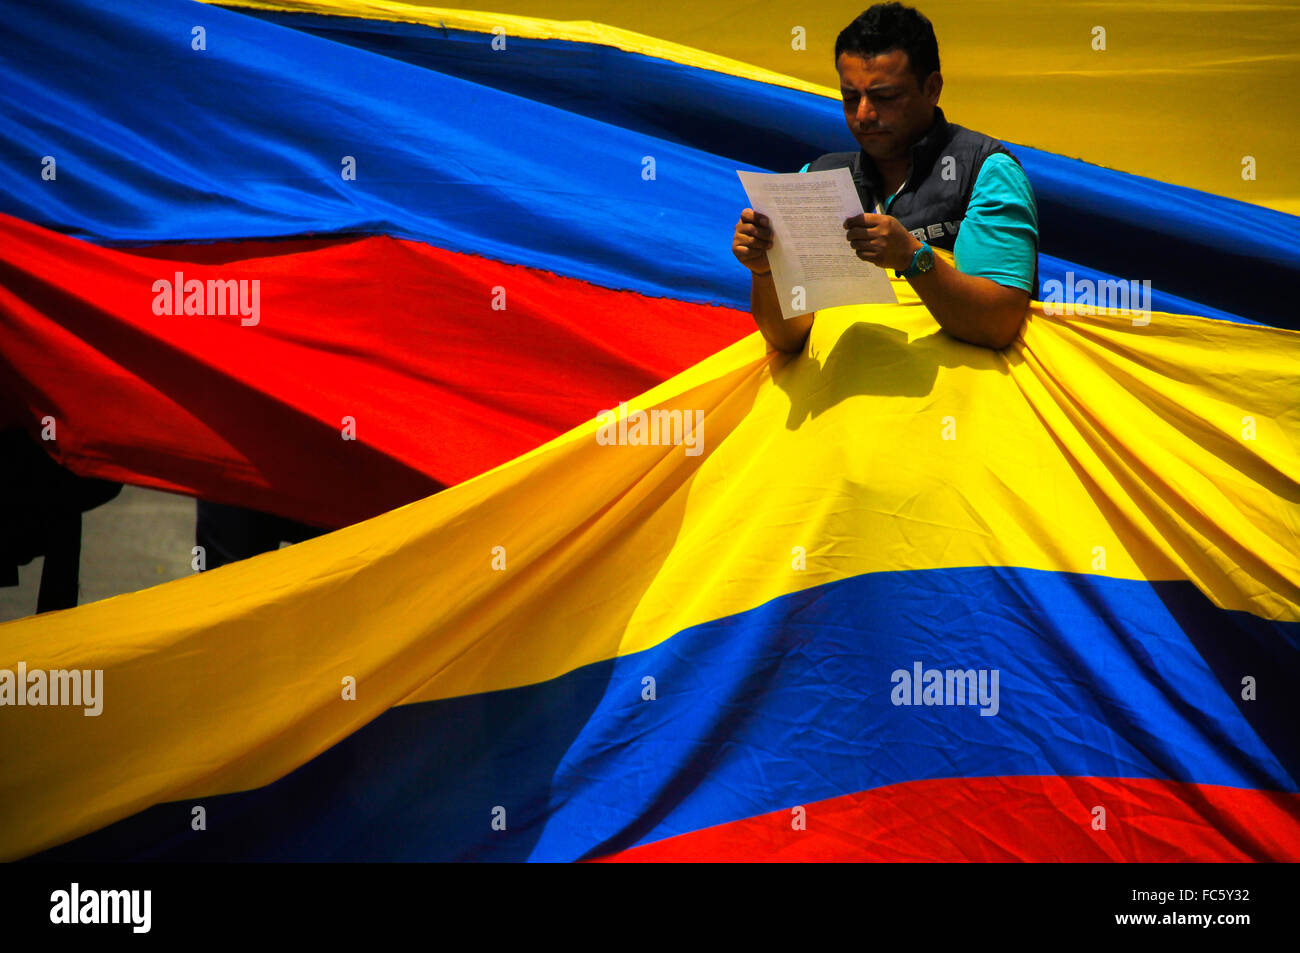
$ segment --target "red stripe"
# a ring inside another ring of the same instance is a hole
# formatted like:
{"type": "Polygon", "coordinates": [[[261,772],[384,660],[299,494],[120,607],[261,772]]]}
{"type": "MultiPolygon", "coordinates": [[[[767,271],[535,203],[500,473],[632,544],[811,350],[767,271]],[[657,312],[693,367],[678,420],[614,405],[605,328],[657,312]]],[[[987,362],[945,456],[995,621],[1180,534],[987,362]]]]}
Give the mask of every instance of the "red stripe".
{"type": "Polygon", "coordinates": [[[18,405],[0,409],[0,418],[21,420],[35,435],[45,414],[57,419],[57,439],[46,447],[75,472],[238,503],[330,527],[377,514],[500,464],[660,382],[753,331],[752,319],[742,312],[612,291],[553,274],[385,237],[160,246],[150,249],[107,249],[0,215],[0,350],[18,405]],[[260,281],[260,323],[242,327],[240,316],[155,316],[153,284],[179,271],[188,279],[260,281]],[[344,416],[356,418],[356,442],[341,439],[344,416]]]}
{"type": "Polygon", "coordinates": [[[812,861],[949,862],[1183,862],[1300,860],[1300,795],[1145,779],[1037,776],[945,779],[910,782],[803,805],[805,830],[794,829],[799,814],[791,808],[688,833],[600,858],[604,862],[812,861]],[[1093,828],[1096,807],[1105,810],[1105,830],[1093,828]]]}

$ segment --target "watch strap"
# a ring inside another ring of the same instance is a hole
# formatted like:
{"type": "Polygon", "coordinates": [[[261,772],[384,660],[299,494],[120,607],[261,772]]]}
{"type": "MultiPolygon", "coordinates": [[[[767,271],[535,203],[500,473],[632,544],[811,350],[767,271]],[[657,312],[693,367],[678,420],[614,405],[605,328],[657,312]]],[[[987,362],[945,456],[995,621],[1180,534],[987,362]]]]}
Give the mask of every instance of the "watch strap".
{"type": "Polygon", "coordinates": [[[919,258],[928,249],[933,256],[933,251],[927,242],[922,242],[921,246],[914,252],[913,257],[908,267],[902,271],[895,270],[895,276],[901,278],[910,278],[920,273],[917,269],[917,265],[919,258]]]}

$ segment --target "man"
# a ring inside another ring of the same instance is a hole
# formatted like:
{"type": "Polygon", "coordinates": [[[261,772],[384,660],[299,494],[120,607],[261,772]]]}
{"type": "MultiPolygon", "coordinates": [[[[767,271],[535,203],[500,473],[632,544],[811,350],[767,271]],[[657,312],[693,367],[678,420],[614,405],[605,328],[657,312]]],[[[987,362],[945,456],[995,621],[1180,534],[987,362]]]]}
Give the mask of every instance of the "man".
{"type": "Polygon", "coordinates": [[[45,449],[48,445],[34,438],[22,424],[21,412],[5,413],[4,400],[0,398],[0,587],[20,585],[18,567],[30,563],[36,556],[44,554],[36,605],[37,613],[75,607],[78,603],[82,524],[82,513],[114,499],[122,489],[122,484],[98,479],[81,477],[54,461],[45,449]]]}
{"type": "MultiPolygon", "coordinates": [[[[929,20],[917,11],[895,2],[875,5],[856,18],[837,38],[835,50],[846,120],[861,151],[824,155],[805,165],[801,172],[850,167],[867,213],[845,221],[846,238],[860,258],[905,276],[945,332],[973,344],[1001,350],[1015,340],[1037,287],[1037,211],[1032,189],[1016,158],[997,140],[948,122],[937,104],[942,87],[936,38],[929,20]],[[931,244],[954,252],[956,268],[933,255],[931,244]]],[[[745,208],[733,234],[733,253],[752,273],[751,309],[757,325],[772,347],[789,352],[801,351],[814,319],[813,313],[783,320],[766,253],[774,239],[767,217],[745,208]]]]}

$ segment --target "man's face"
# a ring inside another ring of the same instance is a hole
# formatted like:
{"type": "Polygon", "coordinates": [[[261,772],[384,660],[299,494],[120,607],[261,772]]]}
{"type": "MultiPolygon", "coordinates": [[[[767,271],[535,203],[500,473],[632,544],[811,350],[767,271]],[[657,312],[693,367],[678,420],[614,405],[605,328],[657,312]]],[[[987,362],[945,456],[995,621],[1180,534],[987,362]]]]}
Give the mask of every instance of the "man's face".
{"type": "Polygon", "coordinates": [[[937,103],[943,79],[938,72],[930,74],[923,86],[919,86],[906,53],[901,50],[892,50],[869,58],[842,52],[837,62],[846,120],[852,133],[865,152],[874,159],[893,159],[906,157],[912,144],[926,132],[933,121],[933,108],[937,103]]]}

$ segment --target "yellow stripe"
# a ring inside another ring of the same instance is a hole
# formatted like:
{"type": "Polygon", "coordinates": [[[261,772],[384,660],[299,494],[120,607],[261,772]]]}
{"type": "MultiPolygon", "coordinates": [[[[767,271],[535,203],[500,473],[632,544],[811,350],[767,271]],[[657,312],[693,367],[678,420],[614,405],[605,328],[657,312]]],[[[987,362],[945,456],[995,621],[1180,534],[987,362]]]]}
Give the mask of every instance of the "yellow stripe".
{"type": "Polygon", "coordinates": [[[283,12],[343,16],[411,23],[488,34],[500,28],[507,38],[550,39],[601,45],[742,78],[835,98],[840,95],[827,87],[754,66],[748,63],[617,27],[588,20],[563,21],[502,13],[423,6],[379,0],[207,0],[200,1],[217,6],[283,12]]]}
{"type": "Polygon", "coordinates": [[[1121,316],[1047,316],[1036,303],[1021,342],[1000,353],[961,344],[943,334],[905,282],[895,281],[902,303],[820,313],[804,357],[770,356],[753,335],[646,394],[634,406],[705,412],[700,456],[673,446],[601,446],[595,420],[474,480],[361,524],[289,548],[134,594],[0,626],[0,667],[105,669],[104,714],[93,719],[71,709],[7,708],[0,790],[0,857],[20,857],[157,803],[251,788],[276,780],[399,702],[448,697],[540,682],[587,664],[655,645],[689,626],[755,607],[785,593],[868,572],[970,566],[1011,566],[1139,579],[1191,579],[1215,604],[1272,619],[1300,620],[1300,416],[1296,403],[1300,333],[1155,312],[1144,328],[1121,316]],[[357,700],[341,700],[341,682],[356,677],[357,700]],[[792,567],[795,546],[806,550],[806,569],[792,567]]]}

